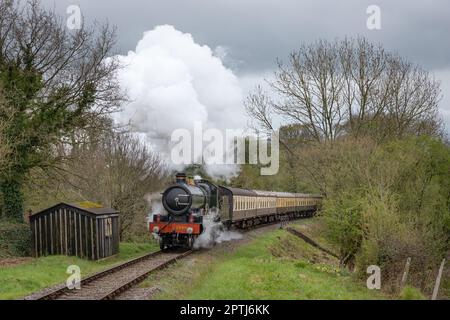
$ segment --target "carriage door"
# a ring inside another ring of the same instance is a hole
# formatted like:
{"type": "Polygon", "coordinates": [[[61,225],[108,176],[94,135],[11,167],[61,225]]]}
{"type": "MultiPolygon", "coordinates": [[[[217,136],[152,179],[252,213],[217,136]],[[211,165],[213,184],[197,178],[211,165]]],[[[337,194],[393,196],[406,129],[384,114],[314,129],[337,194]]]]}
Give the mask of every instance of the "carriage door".
{"type": "Polygon", "coordinates": [[[230,213],[231,212],[230,207],[230,203],[229,198],[231,197],[224,195],[226,196],[222,196],[222,200],[221,213],[221,219],[222,221],[231,220],[230,213]]]}

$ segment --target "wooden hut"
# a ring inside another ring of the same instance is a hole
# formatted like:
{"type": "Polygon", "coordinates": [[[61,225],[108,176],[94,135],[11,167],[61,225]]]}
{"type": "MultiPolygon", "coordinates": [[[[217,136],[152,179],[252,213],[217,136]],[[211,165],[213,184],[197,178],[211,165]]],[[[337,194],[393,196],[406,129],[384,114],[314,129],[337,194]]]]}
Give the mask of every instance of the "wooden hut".
{"type": "Polygon", "coordinates": [[[48,255],[63,255],[76,256],[92,260],[97,260],[105,258],[118,253],[119,249],[119,214],[114,209],[102,207],[96,204],[89,202],[73,204],[61,203],[30,216],[30,225],[32,233],[32,249],[36,257],[48,255]]]}

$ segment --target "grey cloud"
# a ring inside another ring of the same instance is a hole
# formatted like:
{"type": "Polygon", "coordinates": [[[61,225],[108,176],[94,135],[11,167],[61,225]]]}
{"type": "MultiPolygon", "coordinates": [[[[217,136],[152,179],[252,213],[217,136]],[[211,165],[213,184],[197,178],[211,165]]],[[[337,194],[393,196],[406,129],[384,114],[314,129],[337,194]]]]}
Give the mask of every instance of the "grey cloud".
{"type": "Polygon", "coordinates": [[[381,42],[390,50],[396,51],[429,69],[442,69],[450,66],[450,42],[448,38],[450,30],[450,2],[446,0],[423,1],[391,0],[354,0],[340,1],[308,0],[304,1],[292,0],[279,1],[275,0],[159,0],[155,1],[137,0],[118,1],[106,0],[57,0],[43,0],[44,5],[54,6],[56,10],[63,13],[69,4],[79,4],[87,19],[107,20],[118,26],[119,38],[118,46],[121,52],[133,49],[143,32],[161,24],[170,24],[181,30],[192,34],[196,42],[206,44],[213,48],[219,45],[230,47],[233,59],[246,62],[239,65],[241,71],[246,72],[272,68],[276,57],[283,58],[302,43],[313,41],[319,38],[333,39],[337,37],[363,35],[374,41],[381,42]],[[373,4],[380,6],[382,17],[382,29],[374,31],[366,29],[367,7],[373,4]]]}
{"type": "Polygon", "coordinates": [[[250,87],[275,67],[275,58],[284,58],[301,44],[314,41],[320,38],[331,39],[363,35],[375,42],[381,42],[388,50],[397,52],[436,74],[438,79],[442,81],[443,95],[441,106],[446,122],[450,124],[450,47],[450,0],[411,1],[405,0],[349,0],[343,1],[327,0],[166,0],[42,0],[43,4],[50,7],[64,15],[68,5],[79,4],[86,21],[102,21],[107,20],[118,27],[118,53],[126,54],[127,50],[133,50],[144,31],[151,30],[157,25],[168,24],[183,32],[191,33],[196,43],[205,44],[213,49],[219,46],[226,48],[228,54],[224,62],[229,67],[240,77],[247,77],[245,81],[246,87],[250,87]],[[369,5],[378,5],[381,9],[382,30],[369,31],[366,26],[367,15],[366,10],[369,5]]]}

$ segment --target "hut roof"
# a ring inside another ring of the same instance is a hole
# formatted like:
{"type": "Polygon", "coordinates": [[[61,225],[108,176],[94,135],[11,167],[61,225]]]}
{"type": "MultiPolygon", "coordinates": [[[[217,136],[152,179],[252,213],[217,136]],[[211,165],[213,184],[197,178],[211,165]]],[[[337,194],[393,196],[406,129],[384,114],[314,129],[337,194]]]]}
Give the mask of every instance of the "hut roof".
{"type": "Polygon", "coordinates": [[[66,203],[62,202],[57,204],[53,206],[32,214],[31,216],[35,216],[44,213],[61,206],[75,208],[90,214],[99,215],[117,214],[118,213],[115,209],[104,207],[96,203],[85,201],[87,202],[71,203],[66,203]]]}
{"type": "Polygon", "coordinates": [[[105,214],[111,214],[116,213],[118,212],[114,209],[101,206],[92,206],[86,205],[83,203],[70,203],[69,206],[72,206],[81,210],[83,210],[91,213],[100,215],[105,214]]]}

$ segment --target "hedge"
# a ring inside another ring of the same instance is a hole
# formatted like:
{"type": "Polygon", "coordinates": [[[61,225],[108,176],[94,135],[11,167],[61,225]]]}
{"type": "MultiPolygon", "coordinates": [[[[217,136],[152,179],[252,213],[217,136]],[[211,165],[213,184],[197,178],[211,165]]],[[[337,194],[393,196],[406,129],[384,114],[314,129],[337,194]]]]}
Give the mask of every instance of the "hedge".
{"type": "Polygon", "coordinates": [[[6,221],[0,221],[0,257],[15,256],[31,256],[31,231],[29,225],[24,223],[17,223],[6,221]]]}

